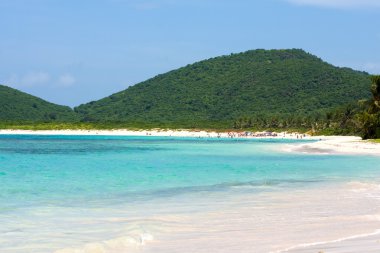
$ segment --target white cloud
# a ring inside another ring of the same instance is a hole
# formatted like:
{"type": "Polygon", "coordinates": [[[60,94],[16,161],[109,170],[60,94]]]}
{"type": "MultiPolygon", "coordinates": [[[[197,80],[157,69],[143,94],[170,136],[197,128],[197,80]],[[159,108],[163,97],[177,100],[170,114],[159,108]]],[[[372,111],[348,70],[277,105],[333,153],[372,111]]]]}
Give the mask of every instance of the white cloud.
{"type": "Polygon", "coordinates": [[[355,70],[364,71],[370,74],[374,74],[376,75],[380,74],[380,62],[342,62],[338,63],[335,63],[336,66],[343,67],[349,67],[355,70]]]}
{"type": "Polygon", "coordinates": [[[67,73],[58,76],[52,77],[49,73],[41,71],[31,71],[24,74],[13,74],[9,75],[9,77],[4,80],[3,84],[13,86],[11,87],[19,88],[42,87],[68,87],[73,85],[77,81],[71,74],[67,73]]]}
{"type": "Polygon", "coordinates": [[[3,81],[2,79],[0,82],[2,84],[7,85],[11,85],[15,86],[15,83],[16,85],[19,81],[19,79],[17,75],[13,74],[11,74],[8,78],[3,81]]]}
{"type": "Polygon", "coordinates": [[[325,7],[338,8],[361,8],[376,7],[380,7],[380,0],[285,0],[287,1],[294,4],[303,5],[308,5],[325,7]]]}
{"type": "Polygon", "coordinates": [[[368,72],[372,74],[380,74],[380,63],[368,62],[370,63],[366,63],[361,65],[361,69],[363,69],[363,70],[368,72]]]}
{"type": "Polygon", "coordinates": [[[51,79],[50,75],[48,73],[39,71],[41,72],[29,72],[23,75],[18,75],[14,74],[10,75],[8,79],[6,79],[5,84],[9,84],[18,87],[27,87],[42,86],[47,84],[51,79]]]}
{"type": "Polygon", "coordinates": [[[30,72],[22,78],[21,82],[27,85],[34,86],[39,85],[43,85],[49,82],[50,80],[50,76],[48,73],[44,72],[30,72]]]}
{"type": "Polygon", "coordinates": [[[73,85],[76,81],[76,79],[70,74],[67,73],[62,75],[58,78],[58,80],[57,84],[62,87],[68,87],[73,85]]]}

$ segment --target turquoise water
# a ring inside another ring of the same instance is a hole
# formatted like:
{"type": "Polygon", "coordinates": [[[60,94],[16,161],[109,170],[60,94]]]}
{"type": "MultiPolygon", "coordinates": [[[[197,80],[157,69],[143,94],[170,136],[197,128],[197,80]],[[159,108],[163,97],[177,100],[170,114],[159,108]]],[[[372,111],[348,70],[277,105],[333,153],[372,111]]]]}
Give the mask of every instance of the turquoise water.
{"type": "Polygon", "coordinates": [[[328,185],[354,181],[367,182],[376,182],[380,175],[379,164],[380,158],[372,156],[321,155],[287,153],[280,151],[279,146],[298,143],[300,141],[284,140],[269,140],[204,139],[192,138],[151,137],[65,136],[1,135],[0,140],[0,225],[0,252],[50,252],[67,247],[76,247],[86,243],[117,237],[122,233],[117,224],[99,223],[97,228],[92,222],[90,227],[78,222],[85,217],[103,217],[113,216],[129,218],[138,215],[142,219],[143,213],[160,206],[160,213],[170,213],[175,202],[187,201],[182,213],[191,210],[201,210],[199,201],[204,197],[204,202],[218,202],[223,194],[233,199],[242,194],[253,196],[267,192],[279,192],[321,187],[328,185]],[[55,225],[58,217],[75,221],[68,227],[55,225]],[[121,209],[129,212],[116,214],[112,212],[121,209]],[[89,232],[95,230],[103,230],[98,233],[89,232]],[[42,227],[47,231],[39,233],[42,227]],[[165,209],[165,203],[171,203],[165,209]],[[76,235],[70,238],[70,232],[76,235]]]}

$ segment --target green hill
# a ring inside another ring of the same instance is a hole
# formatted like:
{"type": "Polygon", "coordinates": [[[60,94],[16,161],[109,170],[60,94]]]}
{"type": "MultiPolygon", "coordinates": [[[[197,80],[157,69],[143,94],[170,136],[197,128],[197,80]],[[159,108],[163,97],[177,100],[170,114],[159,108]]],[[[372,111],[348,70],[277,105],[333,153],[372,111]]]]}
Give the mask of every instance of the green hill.
{"type": "Polygon", "coordinates": [[[57,105],[28,94],[6,86],[0,85],[0,121],[25,122],[44,122],[59,121],[61,122],[74,121],[78,119],[78,116],[74,113],[72,109],[66,106],[57,105]]]}
{"type": "Polygon", "coordinates": [[[74,108],[87,121],[100,122],[104,121],[121,122],[149,122],[153,124],[164,124],[176,126],[211,126],[217,124],[231,124],[239,118],[278,117],[282,118],[298,116],[310,116],[319,114],[359,100],[370,96],[369,87],[370,83],[368,74],[347,68],[339,68],[325,62],[315,56],[298,49],[289,50],[256,50],[209,59],[162,74],[98,101],[94,101],[74,108]]]}

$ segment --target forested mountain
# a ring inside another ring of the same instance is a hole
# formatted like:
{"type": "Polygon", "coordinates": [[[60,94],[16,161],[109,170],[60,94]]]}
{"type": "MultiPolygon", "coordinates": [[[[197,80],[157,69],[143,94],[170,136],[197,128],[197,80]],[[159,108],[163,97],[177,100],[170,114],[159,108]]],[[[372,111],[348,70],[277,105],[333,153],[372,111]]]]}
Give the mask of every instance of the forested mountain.
{"type": "Polygon", "coordinates": [[[231,124],[240,118],[258,119],[269,118],[292,119],[296,117],[316,117],[347,104],[356,103],[360,99],[370,97],[370,81],[367,73],[355,71],[348,68],[339,68],[325,62],[315,56],[298,49],[289,50],[255,50],[208,59],[155,77],[98,101],[94,101],[75,108],[84,121],[97,122],[147,122],[160,124],[165,123],[183,127],[210,126],[217,124],[231,124]]]}
{"type": "Polygon", "coordinates": [[[61,122],[74,121],[78,119],[78,115],[75,114],[72,109],[66,106],[57,105],[28,94],[6,86],[0,85],[0,121],[6,121],[35,122],[44,122],[59,121],[61,122]]]}

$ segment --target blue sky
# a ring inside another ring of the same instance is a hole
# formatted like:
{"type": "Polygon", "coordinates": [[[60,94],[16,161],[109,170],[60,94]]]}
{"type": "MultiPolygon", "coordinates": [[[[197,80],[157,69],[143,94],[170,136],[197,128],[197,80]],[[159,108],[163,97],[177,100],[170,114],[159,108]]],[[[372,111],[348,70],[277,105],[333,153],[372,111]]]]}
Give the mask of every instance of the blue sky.
{"type": "Polygon", "coordinates": [[[220,55],[260,48],[301,48],[335,65],[349,67],[373,73],[380,73],[380,0],[163,0],[0,0],[0,83],[10,86],[43,98],[52,102],[73,106],[101,98],[156,75],[200,60],[220,55]]]}

